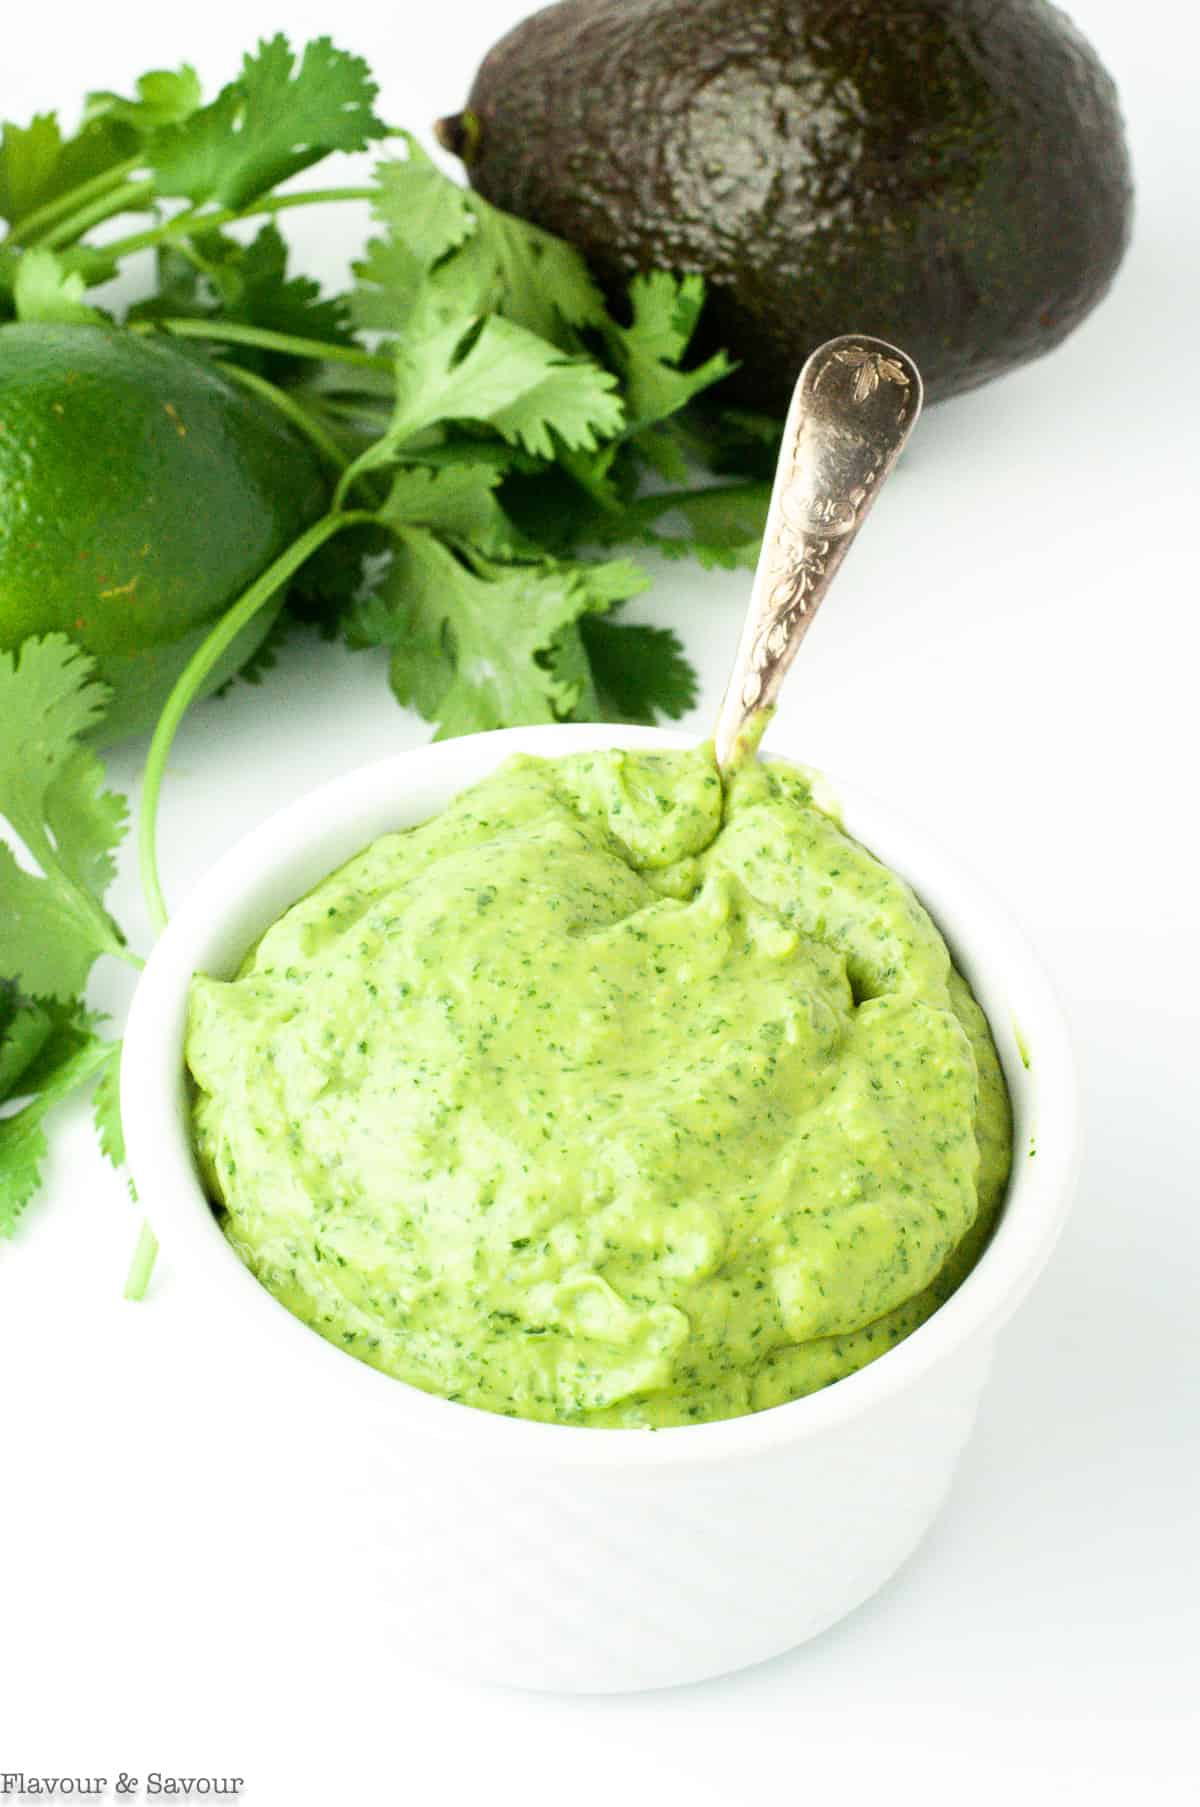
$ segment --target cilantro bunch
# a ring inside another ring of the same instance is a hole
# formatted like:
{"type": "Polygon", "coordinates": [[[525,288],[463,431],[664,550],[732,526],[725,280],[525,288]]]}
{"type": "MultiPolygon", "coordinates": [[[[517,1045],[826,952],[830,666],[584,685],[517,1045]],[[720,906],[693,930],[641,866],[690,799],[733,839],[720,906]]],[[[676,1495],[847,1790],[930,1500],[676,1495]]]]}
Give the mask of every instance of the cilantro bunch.
{"type": "Polygon", "coordinates": [[[27,641],[18,656],[0,653],[0,819],[18,840],[17,849],[0,839],[0,1235],[11,1234],[19,1214],[37,1189],[47,1146],[42,1121],[53,1105],[86,1082],[96,1082],[96,1120],[102,1148],[116,1164],[124,1158],[116,1089],[117,1043],[104,1037],[100,1020],[85,1007],[84,994],[92,967],[102,954],[140,966],[103,904],[104,893],[115,872],[115,852],[124,833],[127,813],[123,798],[105,789],[102,763],[80,738],[102,718],[107,692],[90,678],[91,660],[60,635],[27,641]],[[5,1100],[23,1100],[21,1109],[3,1111],[5,1100]]]}
{"type": "MultiPolygon", "coordinates": [[[[621,619],[621,607],[650,583],[629,548],[752,567],[761,537],[778,425],[699,406],[732,365],[724,355],[688,358],[705,297],[700,279],[657,271],[634,279],[623,304],[611,309],[572,247],[496,209],[442,174],[411,135],[384,126],[367,66],[321,37],[296,54],[280,35],[245,57],[239,75],[206,104],[192,68],[145,74],[131,96],[93,93],[72,136],[49,114],[0,132],[0,318],[86,324],[109,319],[90,295],[139,253],[154,252],[154,290],[127,311],[126,331],[172,335],[280,412],[315,445],[329,474],[329,510],[231,606],[178,680],[152,741],[146,769],[139,850],[152,923],[165,922],[154,849],[157,800],[175,729],[218,658],[251,618],[288,589],[291,609],[356,647],[386,646],[392,690],[448,735],[527,722],[682,714],[695,699],[694,676],[673,633],[621,619]],[[368,201],[374,223],[347,294],[330,296],[290,266],[283,226],[291,209],[368,201]],[[361,152],[388,143],[369,185],[295,191],[282,186],[333,152],[361,152]]],[[[18,845],[0,845],[0,1234],[8,1233],[37,1184],[46,1110],[69,1090],[97,1077],[102,1144],[120,1160],[114,1048],[84,1004],[91,966],[102,954],[137,963],[102,904],[126,813],[85,741],[105,706],[85,655],[58,634],[0,656],[0,820],[18,845]]]]}

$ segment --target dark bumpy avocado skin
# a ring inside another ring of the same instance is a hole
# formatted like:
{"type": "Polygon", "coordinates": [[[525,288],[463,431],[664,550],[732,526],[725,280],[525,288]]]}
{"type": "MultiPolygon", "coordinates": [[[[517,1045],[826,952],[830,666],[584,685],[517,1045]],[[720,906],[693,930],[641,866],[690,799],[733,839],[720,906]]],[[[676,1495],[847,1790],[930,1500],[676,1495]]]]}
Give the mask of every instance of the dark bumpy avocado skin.
{"type": "Polygon", "coordinates": [[[520,24],[488,53],[470,94],[465,144],[472,182],[489,200],[575,242],[610,289],[634,271],[655,267],[701,272],[710,282],[706,334],[743,361],[723,391],[727,400],[782,412],[803,357],[822,339],[854,329],[900,342],[917,360],[933,399],[964,391],[1052,348],[1076,326],[1106,291],[1128,241],[1131,179],[1114,85],[1067,17],[1043,0],[564,0],[520,24]]]}
{"type": "MultiPolygon", "coordinates": [[[[113,698],[97,738],[109,743],[152,726],[176,678],[221,613],[326,506],[327,484],[315,455],[280,415],[228,380],[203,359],[169,344],[100,326],[27,323],[0,326],[0,650],[11,651],[28,635],[62,631],[92,654],[113,698]]],[[[283,599],[239,634],[207,682],[209,692],[234,674],[262,642],[283,599]]]]}

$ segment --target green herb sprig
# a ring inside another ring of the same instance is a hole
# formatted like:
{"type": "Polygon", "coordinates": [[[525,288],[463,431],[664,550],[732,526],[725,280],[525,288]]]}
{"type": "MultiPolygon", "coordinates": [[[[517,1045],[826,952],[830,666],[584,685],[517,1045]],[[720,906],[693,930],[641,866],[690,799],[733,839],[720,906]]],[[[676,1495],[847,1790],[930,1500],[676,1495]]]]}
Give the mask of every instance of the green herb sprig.
{"type": "MultiPolygon", "coordinates": [[[[392,690],[448,735],[526,722],[683,714],[695,700],[695,679],[673,632],[620,619],[621,607],[651,580],[626,554],[635,545],[713,565],[754,564],[768,496],[761,455],[773,423],[701,421],[695,405],[732,367],[724,354],[688,359],[705,298],[699,278],[655,271],[632,281],[622,314],[609,306],[569,245],[494,208],[443,175],[410,134],[389,130],[376,112],[377,89],[364,62],[320,37],[299,55],[278,35],[245,57],[239,74],[206,104],[194,69],[149,72],[130,95],[91,93],[77,131],[65,136],[52,113],[0,130],[0,318],[92,324],[110,320],[89,296],[136,254],[154,251],[155,289],[128,310],[125,330],[175,336],[278,411],[316,447],[329,472],[329,511],[264,572],[212,630],[173,689],[149,748],[137,841],[147,905],[155,929],[167,920],[155,850],[157,806],[175,731],[213,666],[240,628],[290,586],[292,605],[356,647],[386,646],[392,690]],[[308,276],[291,273],[283,227],[292,209],[368,202],[374,224],[348,294],[327,297],[308,276]],[[280,191],[332,152],[362,152],[390,142],[370,184],[280,191]],[[730,484],[697,477],[697,463],[721,461],[730,484]],[[754,456],[728,458],[738,433],[754,456]]],[[[102,902],[126,818],[85,738],[105,705],[86,656],[59,635],[0,656],[0,815],[25,857],[0,843],[0,1235],[10,1234],[39,1181],[46,1112],[71,1090],[95,1080],[101,1146],[122,1159],[113,1043],[83,1001],[93,961],[104,955],[136,963],[102,902]]],[[[143,1291],[154,1253],[149,1230],[142,1234],[130,1288],[143,1291]]]]}

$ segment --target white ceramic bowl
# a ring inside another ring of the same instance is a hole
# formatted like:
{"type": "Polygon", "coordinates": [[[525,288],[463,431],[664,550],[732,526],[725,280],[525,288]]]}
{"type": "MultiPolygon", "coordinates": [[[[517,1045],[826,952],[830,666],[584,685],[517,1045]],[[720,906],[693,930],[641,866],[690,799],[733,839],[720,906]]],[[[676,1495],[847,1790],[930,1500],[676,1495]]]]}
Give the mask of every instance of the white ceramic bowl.
{"type": "Polygon", "coordinates": [[[819,1633],[877,1590],[913,1550],[939,1511],[976,1412],[998,1335],[1050,1254],[1068,1205],[1077,1159],[1077,1088],[1067,1034],[1052,992],[1018,931],[933,843],[854,790],[834,787],[848,830],[915,885],[990,1019],[1016,1110],[1014,1173],[1002,1220],[984,1257],[955,1296],[918,1331],[867,1368],[815,1395],[747,1417],[656,1432],[575,1428],[511,1420],[428,1396],[358,1362],[307,1329],[260,1287],[221,1236],[195,1173],[186,1122],[182,1049],[188,981],[196,970],[228,975],[260,932],[327,873],[382,832],[421,821],[516,750],[548,755],[606,746],[661,747],[689,744],[682,735],[634,727],[570,726],[505,731],[423,747],[354,772],[284,810],[226,854],[181,907],[146,965],[128,1021],[120,1086],[130,1162],[139,1195],[175,1270],[203,1294],[213,1339],[235,1340],[246,1381],[309,1431],[274,1438],[259,1476],[239,1486],[265,1525],[313,1514],[313,1548],[337,1548],[342,1624],[352,1643],[354,1606],[394,1625],[398,1649],[464,1674],[529,1687],[589,1691],[647,1688],[707,1677],[767,1658],[819,1633]]]}

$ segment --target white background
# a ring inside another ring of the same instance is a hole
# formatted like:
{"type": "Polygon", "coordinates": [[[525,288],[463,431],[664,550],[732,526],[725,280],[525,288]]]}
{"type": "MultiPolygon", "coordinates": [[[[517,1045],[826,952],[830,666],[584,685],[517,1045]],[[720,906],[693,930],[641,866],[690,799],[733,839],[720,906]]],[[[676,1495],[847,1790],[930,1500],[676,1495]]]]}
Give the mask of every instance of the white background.
{"type": "MultiPolygon", "coordinates": [[[[219,1303],[194,1299],[166,1248],[144,1306],[120,1299],[137,1219],[120,1181],[99,1163],[82,1117],[60,1119],[49,1189],[0,1263],[0,1770],[241,1774],[247,1802],[565,1803],[934,1802],[1196,1801],[1197,1585],[1200,1248],[1196,821],[1198,210],[1194,92],[1200,30],[1187,6],[1075,0],[1074,13],[1119,79],[1140,187],[1136,242],[1109,301],[1048,360],[929,413],[806,646],[783,709],[810,761],[876,791],[936,828],[1021,918],[1059,983],[1079,1039],[1088,1141],[1077,1209],[1043,1282],[1011,1328],[953,1497],[930,1541],[884,1594],[815,1644],[739,1677],[670,1693],[589,1702],[480,1691],[407,1668],[373,1633],[369,1602],[346,1601],[340,1636],[290,1645],[231,1579],[270,1531],[238,1488],[238,1450],[255,1436],[223,1346],[219,1303]]],[[[187,58],[216,84],[258,32],[323,33],[365,54],[382,82],[384,116],[420,130],[461,103],[480,54],[524,9],[518,0],[448,0],[440,6],[211,0],[188,7],[26,5],[7,20],[0,112],[14,119],[187,58]]],[[[388,696],[382,658],[299,644],[268,683],[199,708],[180,736],[161,817],[167,896],[178,900],[218,852],[268,813],[322,780],[426,735],[388,696]]],[[[704,677],[694,728],[711,722],[738,625],[744,578],[663,568],[637,613],[677,625],[704,677]]],[[[304,218],[308,267],[338,277],[366,222],[347,207],[304,218]]],[[[323,1610],[339,1589],[335,1539],[295,1581],[323,1610]]],[[[128,859],[114,909],[143,950],[148,941],[128,859]]],[[[135,791],[141,748],[112,758],[113,780],[135,791]]]]}

